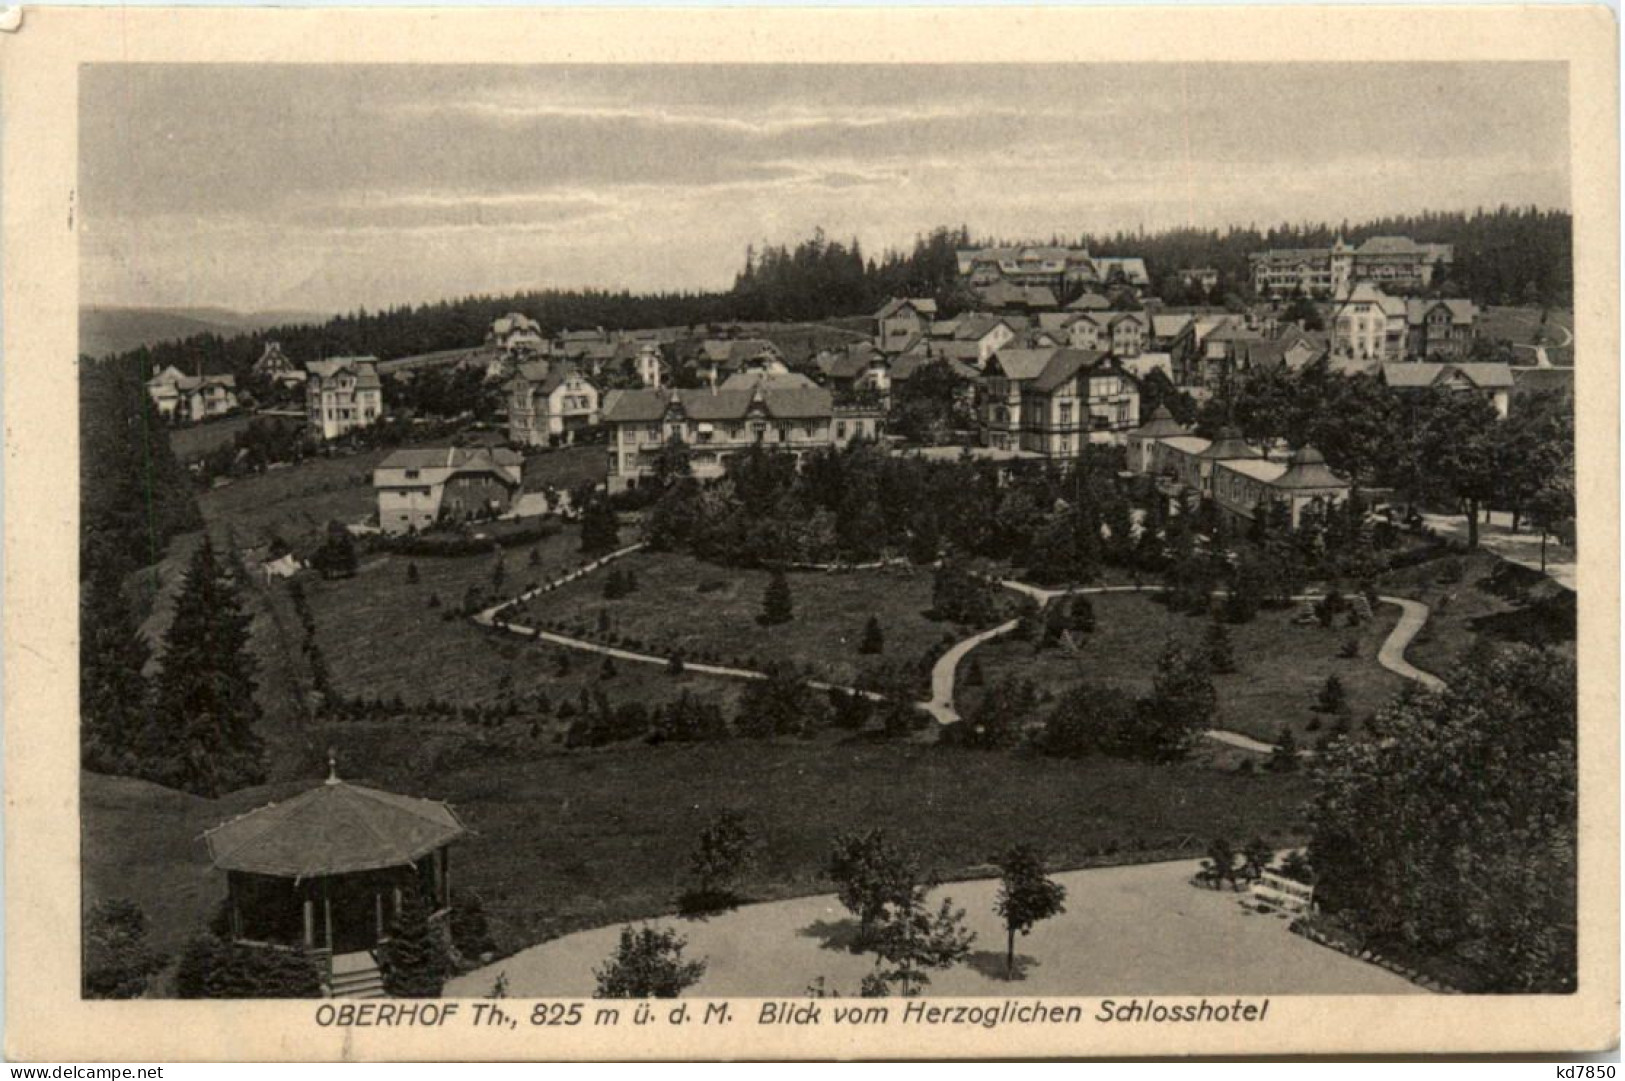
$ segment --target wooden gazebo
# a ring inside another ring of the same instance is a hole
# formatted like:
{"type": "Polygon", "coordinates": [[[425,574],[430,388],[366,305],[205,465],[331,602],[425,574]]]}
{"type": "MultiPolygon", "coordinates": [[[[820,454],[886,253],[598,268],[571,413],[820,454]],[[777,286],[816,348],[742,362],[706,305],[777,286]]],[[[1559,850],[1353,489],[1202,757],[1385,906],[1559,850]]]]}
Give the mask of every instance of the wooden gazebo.
{"type": "Polygon", "coordinates": [[[331,956],[373,951],[385,939],[406,889],[416,887],[437,918],[445,916],[450,904],[449,844],[467,831],[451,807],[443,802],[404,796],[341,781],[333,769],[325,782],[283,802],[270,804],[220,824],[203,835],[214,865],[227,873],[230,930],[234,939],[242,943],[301,948],[331,956]]]}

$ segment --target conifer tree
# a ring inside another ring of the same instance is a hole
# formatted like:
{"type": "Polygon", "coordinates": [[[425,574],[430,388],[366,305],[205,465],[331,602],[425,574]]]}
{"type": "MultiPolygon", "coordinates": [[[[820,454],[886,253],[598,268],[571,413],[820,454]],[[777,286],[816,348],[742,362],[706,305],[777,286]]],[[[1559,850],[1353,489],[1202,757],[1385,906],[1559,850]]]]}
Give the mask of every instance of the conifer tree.
{"type": "Polygon", "coordinates": [[[149,775],[164,782],[210,798],[263,780],[262,743],[255,729],[261,714],[255,698],[255,660],[250,649],[250,616],[242,610],[234,580],[206,533],[192,558],[174,607],[156,686],[153,718],[142,741],[142,754],[153,764],[149,775]]]}
{"type": "Polygon", "coordinates": [[[1224,623],[1215,620],[1209,624],[1206,634],[1205,646],[1208,660],[1209,670],[1215,674],[1232,674],[1238,670],[1229,633],[1224,623]]]}
{"type": "Polygon", "coordinates": [[[82,762],[87,769],[116,774],[139,774],[138,751],[144,727],[149,723],[148,687],[142,673],[151,652],[140,634],[111,563],[97,563],[86,583],[81,602],[81,684],[82,762]]]}
{"type": "Polygon", "coordinates": [[[613,551],[618,545],[618,522],[614,511],[605,497],[589,500],[583,511],[581,521],[581,551],[585,554],[595,556],[613,551]]]}
{"type": "Polygon", "coordinates": [[[380,949],[384,987],[392,997],[427,998],[440,996],[448,968],[444,947],[430,924],[428,908],[417,889],[403,891],[400,910],[390,925],[390,940],[380,949]]]}
{"type": "Polygon", "coordinates": [[[861,654],[881,654],[884,650],[884,634],[877,617],[872,614],[866,624],[859,650],[861,654]]]}
{"type": "Polygon", "coordinates": [[[1341,680],[1335,673],[1327,677],[1318,694],[1314,709],[1318,712],[1335,714],[1345,712],[1348,708],[1346,689],[1341,680]]]}
{"type": "Polygon", "coordinates": [[[1298,751],[1296,739],[1291,727],[1283,725],[1276,744],[1266,764],[1266,768],[1276,772],[1291,772],[1298,768],[1298,751]]]}
{"type": "Polygon", "coordinates": [[[782,570],[775,570],[764,593],[763,611],[759,621],[764,625],[774,625],[790,622],[793,618],[793,601],[788,581],[782,570]]]}

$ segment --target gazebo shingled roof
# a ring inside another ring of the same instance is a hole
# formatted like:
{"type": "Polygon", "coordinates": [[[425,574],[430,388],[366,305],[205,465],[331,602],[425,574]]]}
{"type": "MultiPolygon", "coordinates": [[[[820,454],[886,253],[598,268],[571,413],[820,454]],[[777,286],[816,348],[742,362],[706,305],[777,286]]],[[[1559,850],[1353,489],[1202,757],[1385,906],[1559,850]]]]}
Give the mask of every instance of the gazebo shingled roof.
{"type": "Polygon", "coordinates": [[[442,802],[399,795],[332,779],[281,803],[273,803],[230,820],[204,833],[212,861],[219,869],[301,879],[409,865],[463,835],[467,830],[450,806],[442,802]]]}

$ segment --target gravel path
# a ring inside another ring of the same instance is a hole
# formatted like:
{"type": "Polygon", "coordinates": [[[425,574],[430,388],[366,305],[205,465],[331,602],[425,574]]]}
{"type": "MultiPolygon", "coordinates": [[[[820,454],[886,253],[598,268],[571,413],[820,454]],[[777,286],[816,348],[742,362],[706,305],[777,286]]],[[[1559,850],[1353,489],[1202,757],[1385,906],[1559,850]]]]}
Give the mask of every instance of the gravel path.
{"type": "MultiPolygon", "coordinates": [[[[1247,894],[1191,886],[1198,860],[1062,872],[1053,876],[1067,888],[1066,912],[1017,939],[1018,981],[1005,980],[1005,934],[992,908],[998,884],[994,879],[951,883],[935,892],[967,910],[967,926],[978,935],[968,962],[932,975],[926,994],[935,996],[1377,994],[1421,993],[1421,989],[1392,973],[1338,953],[1287,932],[1285,919],[1245,908],[1247,894]]],[[[799,997],[821,976],[827,989],[852,998],[874,959],[847,949],[856,926],[832,894],[748,906],[704,920],[660,918],[689,940],[684,957],[707,960],[707,973],[688,996],[799,997]]],[[[449,982],[447,997],[483,997],[503,972],[513,997],[590,997],[595,985],[592,973],[614,951],[619,925],[562,936],[449,982]]]]}

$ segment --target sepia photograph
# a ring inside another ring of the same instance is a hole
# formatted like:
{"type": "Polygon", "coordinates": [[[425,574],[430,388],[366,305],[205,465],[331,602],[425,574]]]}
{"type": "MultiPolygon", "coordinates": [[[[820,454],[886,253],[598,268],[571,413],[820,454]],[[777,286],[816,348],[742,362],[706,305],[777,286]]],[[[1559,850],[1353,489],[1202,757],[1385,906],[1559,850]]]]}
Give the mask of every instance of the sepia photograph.
{"type": "MultiPolygon", "coordinates": [[[[894,1026],[966,1032],[1264,1029],[1296,1001],[1536,1000],[1618,992],[1584,980],[1583,876],[1582,830],[1582,669],[1611,688],[1613,658],[1582,643],[1582,514],[1616,515],[1607,486],[1579,490],[1576,372],[1614,364],[1618,311],[1586,314],[1581,269],[1574,74],[1565,58],[1113,60],[792,61],[683,47],[669,60],[469,61],[88,59],[73,67],[73,186],[48,211],[69,224],[78,349],[51,365],[76,416],[76,551],[54,551],[78,714],[48,719],[77,755],[59,837],[77,894],[57,897],[79,1000],[292,1002],[312,1032],[361,1018],[482,1018],[529,1032],[642,1024],[649,998],[672,1028],[894,1026]]],[[[1617,773],[1617,733],[1587,751],[1617,773]]]]}
{"type": "Polygon", "coordinates": [[[1563,65],[1391,65],[499,68],[88,65],[80,75],[83,850],[85,995],[591,997],[1566,992],[1574,988],[1575,743],[1572,245],[1563,65]]]}

